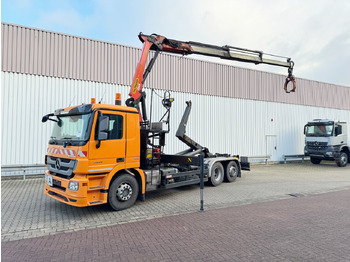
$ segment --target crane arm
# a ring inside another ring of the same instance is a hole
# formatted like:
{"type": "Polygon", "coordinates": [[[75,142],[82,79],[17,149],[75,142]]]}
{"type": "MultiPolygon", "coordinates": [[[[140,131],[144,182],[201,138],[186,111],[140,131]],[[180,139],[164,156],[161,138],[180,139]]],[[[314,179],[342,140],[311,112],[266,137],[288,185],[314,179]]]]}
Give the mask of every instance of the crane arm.
{"type": "Polygon", "coordinates": [[[226,46],[218,46],[194,42],[185,42],[166,38],[166,37],[154,34],[150,35],[145,35],[140,32],[139,38],[144,44],[141,56],[137,66],[129,94],[130,98],[125,102],[129,106],[133,106],[137,107],[140,113],[139,104],[141,101],[142,109],[142,118],[140,117],[140,121],[147,120],[146,112],[144,104],[145,94],[142,90],[145,81],[154,64],[157,57],[160,52],[164,52],[185,55],[195,54],[216,57],[223,59],[258,64],[266,64],[288,68],[288,75],[284,85],[284,89],[287,93],[291,92],[295,92],[296,84],[293,72],[294,63],[290,58],[272,55],[263,53],[264,52],[224,45],[226,46]],[[150,49],[156,52],[146,68],[146,63],[150,49]],[[289,82],[293,82],[293,86],[292,90],[288,91],[287,86],[289,82]],[[279,58],[279,60],[270,58],[269,57],[279,58]]]}

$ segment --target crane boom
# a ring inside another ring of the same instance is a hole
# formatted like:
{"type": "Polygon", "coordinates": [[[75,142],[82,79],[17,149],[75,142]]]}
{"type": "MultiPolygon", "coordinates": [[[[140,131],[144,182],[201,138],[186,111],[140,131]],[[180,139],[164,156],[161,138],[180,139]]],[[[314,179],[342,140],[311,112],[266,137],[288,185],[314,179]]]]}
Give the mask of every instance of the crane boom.
{"type": "Polygon", "coordinates": [[[147,119],[144,100],[146,94],[142,91],[143,85],[148,75],[152,68],[157,57],[160,52],[175,53],[175,54],[188,55],[193,54],[216,57],[223,59],[258,64],[266,64],[288,68],[288,75],[284,85],[284,89],[287,93],[291,92],[295,92],[296,84],[293,72],[294,63],[290,58],[272,55],[263,53],[264,52],[224,45],[226,46],[218,46],[195,42],[185,42],[166,38],[166,37],[154,34],[150,35],[145,35],[140,32],[139,38],[144,44],[141,56],[137,66],[129,94],[130,98],[125,102],[129,106],[133,106],[137,107],[140,113],[139,103],[141,102],[142,108],[142,119],[140,114],[140,122],[147,119]],[[146,63],[150,49],[156,52],[146,68],[146,63]],[[287,86],[289,82],[293,82],[293,89],[287,92],[287,86]],[[280,58],[280,60],[269,58],[265,56],[280,58]]]}

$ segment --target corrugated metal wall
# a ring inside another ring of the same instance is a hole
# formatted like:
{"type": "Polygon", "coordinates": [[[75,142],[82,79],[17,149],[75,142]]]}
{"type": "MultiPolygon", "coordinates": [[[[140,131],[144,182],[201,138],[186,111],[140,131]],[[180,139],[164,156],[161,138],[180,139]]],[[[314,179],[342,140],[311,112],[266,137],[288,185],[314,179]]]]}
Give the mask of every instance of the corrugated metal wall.
{"type": "MultiPolygon", "coordinates": [[[[298,78],[298,88],[295,94],[285,94],[282,88],[284,76],[248,69],[162,54],[159,58],[145,86],[172,91],[175,101],[172,110],[171,132],[167,139],[167,153],[175,153],[187,147],[175,138],[175,131],[185,108],[185,100],[192,100],[193,106],[187,132],[189,136],[213,152],[230,153],[245,155],[273,155],[273,160],[281,160],[282,155],[302,153],[304,144],[303,127],[306,122],[315,118],[327,118],[344,120],[350,122],[350,88],[298,78]],[[278,150],[272,151],[272,145],[276,145],[278,150]]],[[[10,24],[2,23],[2,62],[1,66],[2,118],[2,166],[42,164],[51,130],[51,123],[41,124],[41,117],[57,108],[89,102],[92,96],[107,103],[112,103],[116,92],[122,93],[123,100],[126,99],[141,49],[80,37],[10,24]]],[[[153,120],[163,112],[158,96],[154,94],[153,120]]],[[[150,104],[150,90],[146,88],[148,95],[147,100],[150,104]]],[[[162,96],[162,91],[156,91],[162,96]]]]}
{"type": "MultiPolygon", "coordinates": [[[[80,80],[123,85],[130,85],[141,49],[80,37],[4,23],[2,23],[2,71],[80,80]]],[[[161,54],[144,86],[180,92],[273,102],[350,110],[350,88],[303,79],[297,79],[297,92],[289,95],[284,93],[283,88],[285,76],[192,59],[166,54],[161,54]]],[[[295,60],[297,68],[299,62],[295,60]]]]}
{"type": "Polygon", "coordinates": [[[22,73],[38,75],[90,81],[126,84],[130,84],[130,78],[136,65],[140,51],[139,49],[80,37],[15,25],[2,23],[2,71],[22,73]]]}
{"type": "MultiPolygon", "coordinates": [[[[211,152],[230,153],[245,155],[263,155],[270,154],[269,139],[275,139],[277,147],[274,160],[281,160],[282,154],[290,154],[303,153],[303,146],[304,142],[303,129],[304,124],[311,119],[318,118],[325,118],[345,120],[350,121],[350,111],[270,102],[183,93],[178,91],[170,93],[175,99],[172,109],[171,118],[171,132],[167,137],[167,153],[173,153],[181,151],[187,147],[175,137],[175,131],[185,108],[185,101],[192,100],[193,106],[187,129],[187,134],[196,141],[209,148],[211,152]]],[[[1,162],[2,166],[11,165],[25,165],[42,164],[51,132],[52,123],[41,123],[42,116],[59,108],[83,103],[89,103],[91,97],[95,97],[98,101],[102,98],[102,103],[114,103],[115,92],[121,92],[123,102],[128,96],[129,86],[66,79],[5,72],[1,72],[2,112],[2,133],[1,162]]],[[[155,93],[154,96],[153,110],[154,114],[152,119],[156,121],[156,115],[160,116],[163,112],[160,99],[155,93]]],[[[151,102],[151,91],[147,89],[147,102],[151,102]]],[[[158,90],[157,94],[163,97],[163,92],[158,90]]]]}

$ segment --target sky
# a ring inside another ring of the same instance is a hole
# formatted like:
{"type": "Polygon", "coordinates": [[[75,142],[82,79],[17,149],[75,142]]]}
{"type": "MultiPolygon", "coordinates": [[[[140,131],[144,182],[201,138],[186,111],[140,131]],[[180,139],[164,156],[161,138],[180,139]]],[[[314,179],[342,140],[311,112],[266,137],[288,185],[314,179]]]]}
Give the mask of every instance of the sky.
{"type": "MultiPolygon", "coordinates": [[[[43,29],[136,47],[143,47],[137,36],[141,32],[148,34],[156,33],[172,39],[187,41],[193,41],[222,46],[227,45],[262,51],[268,53],[289,57],[295,62],[294,73],[295,77],[308,79],[350,87],[350,18],[350,0],[295,0],[291,1],[275,0],[175,0],[121,0],[1,0],[1,20],[5,22],[43,29]]],[[[265,65],[253,65],[229,61],[227,63],[237,66],[287,75],[287,69],[265,65]]],[[[210,60],[223,63],[223,60],[209,58],[210,60]]]]}

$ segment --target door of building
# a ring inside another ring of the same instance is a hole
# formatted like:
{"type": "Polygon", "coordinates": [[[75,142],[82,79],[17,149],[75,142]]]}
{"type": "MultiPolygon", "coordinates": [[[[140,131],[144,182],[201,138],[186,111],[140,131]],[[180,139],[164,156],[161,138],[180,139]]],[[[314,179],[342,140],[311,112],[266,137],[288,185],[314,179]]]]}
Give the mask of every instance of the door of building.
{"type": "Polygon", "coordinates": [[[270,156],[270,161],[278,161],[277,150],[277,136],[275,135],[266,135],[266,155],[269,156],[270,156]]]}

